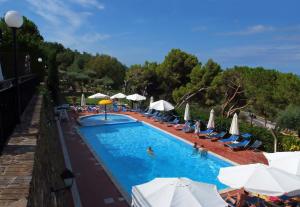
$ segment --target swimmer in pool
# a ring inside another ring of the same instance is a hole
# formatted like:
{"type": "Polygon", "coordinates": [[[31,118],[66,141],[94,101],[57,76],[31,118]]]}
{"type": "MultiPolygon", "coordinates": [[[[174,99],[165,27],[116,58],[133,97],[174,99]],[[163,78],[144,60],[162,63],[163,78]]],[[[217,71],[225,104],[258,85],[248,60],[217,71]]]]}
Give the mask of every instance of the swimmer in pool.
{"type": "Polygon", "coordinates": [[[151,147],[150,145],[147,149],[147,153],[152,156],[154,155],[154,152],[152,148],[151,147]]]}

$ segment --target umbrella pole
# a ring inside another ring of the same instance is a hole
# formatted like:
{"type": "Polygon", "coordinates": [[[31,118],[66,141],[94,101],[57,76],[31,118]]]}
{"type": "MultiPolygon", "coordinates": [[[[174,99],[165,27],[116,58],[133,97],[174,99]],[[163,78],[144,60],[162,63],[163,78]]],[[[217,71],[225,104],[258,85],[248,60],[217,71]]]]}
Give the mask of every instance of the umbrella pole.
{"type": "Polygon", "coordinates": [[[106,108],[106,104],[105,107],[105,120],[107,120],[106,108]]]}

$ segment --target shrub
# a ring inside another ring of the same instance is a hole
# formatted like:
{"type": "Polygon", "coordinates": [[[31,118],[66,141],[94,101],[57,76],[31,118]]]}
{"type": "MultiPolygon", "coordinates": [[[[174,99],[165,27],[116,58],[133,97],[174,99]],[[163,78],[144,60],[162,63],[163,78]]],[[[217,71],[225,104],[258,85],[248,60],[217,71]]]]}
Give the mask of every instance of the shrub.
{"type": "Polygon", "coordinates": [[[290,136],[282,136],[281,141],[281,147],[283,151],[300,151],[300,139],[296,137],[290,136]]]}

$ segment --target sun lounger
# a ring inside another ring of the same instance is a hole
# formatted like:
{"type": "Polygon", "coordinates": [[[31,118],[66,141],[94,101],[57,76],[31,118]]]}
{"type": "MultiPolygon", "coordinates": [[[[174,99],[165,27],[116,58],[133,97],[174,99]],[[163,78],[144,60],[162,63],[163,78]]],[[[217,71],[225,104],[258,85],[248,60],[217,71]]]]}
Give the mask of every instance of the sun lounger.
{"type": "Polygon", "coordinates": [[[158,115],[160,113],[157,111],[153,112],[155,113],[145,114],[147,118],[148,117],[152,117],[158,115]]]}
{"type": "Polygon", "coordinates": [[[200,134],[204,134],[204,135],[212,133],[214,130],[212,129],[206,129],[208,130],[200,131],[199,135],[200,134]]]}
{"type": "Polygon", "coordinates": [[[246,149],[249,144],[250,144],[251,140],[249,139],[245,139],[241,141],[236,143],[226,144],[224,145],[230,147],[230,149],[235,150],[242,149],[246,149]]]}
{"type": "Polygon", "coordinates": [[[221,133],[211,133],[205,136],[205,138],[209,139],[213,139],[213,138],[217,139],[221,139],[225,137],[224,136],[228,133],[224,132],[219,132],[221,133]]]}
{"type": "Polygon", "coordinates": [[[257,150],[262,144],[263,143],[259,140],[256,140],[253,144],[248,147],[248,149],[257,150]]]}
{"type": "Polygon", "coordinates": [[[178,117],[176,117],[173,121],[165,122],[169,125],[166,126],[171,126],[179,124],[180,121],[178,117]]]}
{"type": "Polygon", "coordinates": [[[239,138],[239,136],[237,135],[232,135],[228,138],[217,140],[220,142],[233,142],[238,140],[239,138]]]}

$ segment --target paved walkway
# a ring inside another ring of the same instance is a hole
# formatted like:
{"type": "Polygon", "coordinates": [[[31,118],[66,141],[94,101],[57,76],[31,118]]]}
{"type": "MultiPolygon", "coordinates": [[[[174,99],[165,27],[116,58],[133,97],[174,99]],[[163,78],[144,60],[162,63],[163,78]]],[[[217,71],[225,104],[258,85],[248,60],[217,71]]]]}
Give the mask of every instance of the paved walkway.
{"type": "MultiPolygon", "coordinates": [[[[65,139],[71,161],[72,167],[75,174],[82,205],[84,207],[90,207],[111,206],[118,207],[129,206],[116,187],[112,182],[109,177],[90,151],[84,142],[76,132],[76,121],[77,115],[70,113],[70,121],[62,124],[65,135],[65,139]]],[[[129,115],[137,119],[151,124],[191,142],[195,142],[204,146],[208,150],[240,164],[256,163],[257,162],[266,163],[266,160],[261,152],[254,152],[249,150],[234,152],[223,146],[223,144],[216,142],[211,142],[208,140],[199,139],[193,137],[193,134],[189,134],[176,130],[172,127],[168,127],[164,124],[159,123],[133,112],[126,112],[125,114],[129,115]]],[[[86,115],[85,113],[80,115],[86,115]]]]}

